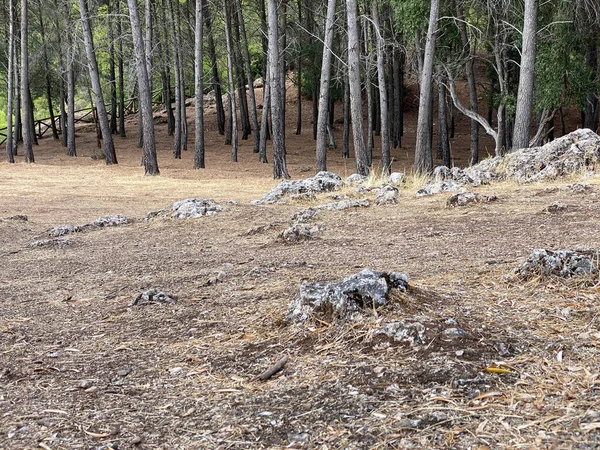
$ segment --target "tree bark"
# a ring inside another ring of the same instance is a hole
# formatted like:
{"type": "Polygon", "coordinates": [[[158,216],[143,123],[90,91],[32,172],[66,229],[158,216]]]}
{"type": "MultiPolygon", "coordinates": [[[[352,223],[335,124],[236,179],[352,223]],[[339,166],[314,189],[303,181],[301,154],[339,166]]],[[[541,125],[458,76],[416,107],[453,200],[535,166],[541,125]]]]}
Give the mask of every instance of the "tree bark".
{"type": "Polygon", "coordinates": [[[195,149],[194,168],[197,169],[205,168],[205,151],[204,134],[203,81],[203,9],[202,0],[196,0],[195,15],[195,59],[194,70],[195,102],[195,149]]]}
{"type": "Polygon", "coordinates": [[[225,31],[227,54],[228,84],[228,94],[230,114],[230,122],[232,134],[231,139],[232,150],[231,151],[231,158],[232,162],[237,162],[238,142],[238,131],[236,103],[233,68],[233,48],[231,40],[231,21],[227,9],[227,3],[224,1],[225,27],[225,31]]]}
{"type": "Polygon", "coordinates": [[[47,101],[50,118],[51,127],[54,139],[59,140],[58,130],[56,126],[55,118],[53,108],[51,84],[51,75],[47,47],[43,17],[43,11],[40,3],[39,8],[40,35],[42,40],[44,67],[45,71],[46,91],[47,101]]]}
{"type": "MultiPolygon", "coordinates": [[[[122,43],[123,39],[118,39],[118,73],[119,95],[118,113],[119,117],[119,133],[122,138],[126,137],[125,122],[125,105],[124,80],[123,45],[122,43]]],[[[120,12],[121,14],[120,4],[120,0],[117,0],[117,11],[119,15],[117,22],[117,35],[122,36],[120,12]]]]}
{"type": "MultiPolygon", "coordinates": [[[[265,74],[265,78],[263,81],[263,104],[262,117],[260,129],[259,150],[259,161],[262,163],[268,163],[267,156],[266,143],[268,136],[268,119],[270,107],[270,83],[268,82],[269,74],[268,66],[265,74]]],[[[268,53],[267,58],[268,60],[268,53]]]]}
{"type": "Polygon", "coordinates": [[[367,155],[368,167],[372,166],[372,160],[374,144],[373,95],[371,72],[371,51],[369,47],[371,40],[369,36],[369,25],[366,20],[363,20],[363,37],[364,51],[365,67],[364,82],[366,97],[367,123],[367,155]]]}
{"type": "Polygon", "coordinates": [[[441,157],[444,166],[451,168],[451,160],[448,127],[446,101],[446,90],[443,75],[441,67],[439,71],[438,92],[438,124],[437,141],[438,153],[441,157]]]}
{"type": "Polygon", "coordinates": [[[182,101],[180,84],[181,85],[180,57],[177,35],[175,31],[175,24],[172,0],[166,0],[168,13],[169,26],[171,30],[172,52],[174,72],[175,72],[175,109],[174,114],[175,118],[174,129],[174,134],[173,155],[175,159],[181,159],[182,133],[182,117],[181,113],[182,109],[181,105],[182,101]]]}
{"type": "Polygon", "coordinates": [[[271,111],[273,151],[273,174],[275,179],[285,178],[289,178],[286,165],[285,134],[285,129],[284,125],[285,117],[284,107],[285,95],[285,91],[282,85],[284,79],[279,44],[279,31],[277,7],[277,0],[268,0],[269,40],[269,80],[271,87],[271,111]]]}
{"type": "Polygon", "coordinates": [[[91,30],[86,0],[78,0],[80,9],[83,38],[88,62],[88,70],[96,102],[96,106],[103,140],[103,147],[106,165],[117,164],[117,159],[106,110],[105,104],[102,93],[102,90],[91,30]]]}
{"type": "Polygon", "coordinates": [[[7,111],[6,115],[7,121],[7,135],[5,145],[7,160],[10,164],[15,162],[13,152],[13,131],[12,127],[13,111],[13,68],[15,47],[14,42],[14,33],[15,13],[13,0],[9,0],[9,32],[8,54],[7,75],[7,111]]]}
{"type": "Polygon", "coordinates": [[[143,162],[146,175],[159,175],[159,170],[157,161],[154,128],[154,123],[152,115],[152,106],[151,87],[149,79],[146,50],[144,44],[138,10],[137,4],[137,0],[127,0],[131,25],[133,43],[136,56],[136,64],[138,80],[140,113],[142,118],[143,128],[143,162]]]}
{"type": "Polygon", "coordinates": [[[75,50],[73,36],[73,32],[71,12],[71,4],[65,1],[66,37],[67,52],[66,59],[67,89],[67,144],[67,152],[68,156],[73,157],[77,156],[76,150],[75,133],[75,100],[74,102],[75,85],[73,65],[75,56],[75,50]]]}
{"type": "Polygon", "coordinates": [[[357,173],[361,175],[367,175],[369,171],[368,157],[365,142],[365,138],[362,108],[362,100],[360,74],[360,48],[358,27],[357,20],[357,0],[347,0],[348,46],[348,63],[350,95],[350,102],[353,138],[357,173]]]}
{"type": "Polygon", "coordinates": [[[112,8],[110,0],[107,0],[107,14],[109,42],[109,75],[110,89],[111,103],[110,126],[111,134],[117,134],[117,111],[118,107],[116,77],[115,54],[115,41],[113,21],[114,21],[112,8]]]}
{"type": "Polygon", "coordinates": [[[515,149],[528,148],[530,137],[530,124],[533,107],[533,102],[535,75],[536,43],[537,37],[537,0],[525,0],[524,24],[523,29],[523,41],[521,55],[521,62],[519,83],[512,144],[511,148],[515,149]]]}
{"type": "Polygon", "coordinates": [[[319,103],[317,123],[316,162],[316,172],[327,171],[326,158],[326,147],[328,111],[332,52],[331,48],[333,44],[335,15],[336,0],[328,0],[327,11],[324,34],[324,44],[321,70],[319,103]]]}
{"type": "Polygon", "coordinates": [[[379,101],[381,146],[382,158],[381,162],[382,174],[389,174],[391,171],[390,145],[389,138],[388,104],[387,93],[387,88],[385,80],[385,69],[384,42],[383,31],[380,26],[379,13],[377,3],[372,3],[372,15],[375,28],[377,48],[377,69],[379,93],[379,101]]]}
{"type": "MultiPolygon", "coordinates": [[[[584,127],[592,130],[598,132],[600,116],[600,102],[598,92],[598,86],[587,95],[585,107],[584,127]]],[[[591,83],[598,79],[599,70],[598,53],[598,38],[595,39],[591,38],[587,45],[586,52],[586,65],[590,71],[591,83]]]]}
{"type": "Polygon", "coordinates": [[[343,125],[342,148],[342,158],[350,158],[349,146],[350,124],[350,93],[349,78],[346,70],[344,74],[344,88],[343,111],[343,125]]]}
{"type": "Polygon", "coordinates": [[[414,171],[419,174],[432,172],[433,162],[431,151],[431,142],[430,121],[432,114],[432,89],[433,67],[437,34],[437,24],[439,12],[439,0],[432,0],[431,5],[427,37],[423,62],[423,66],[420,87],[420,98],[416,138],[414,171]]]}
{"type": "Polygon", "coordinates": [[[217,66],[216,53],[212,29],[212,22],[208,5],[206,1],[204,14],[207,39],[207,46],[209,57],[211,63],[212,81],[213,91],[215,98],[217,113],[217,123],[219,134],[224,136],[225,132],[225,114],[222,99],[222,94],[221,83],[217,66]]]}
{"type": "Polygon", "coordinates": [[[25,155],[25,162],[34,163],[35,161],[32,145],[33,141],[32,129],[33,129],[32,111],[31,104],[29,100],[29,82],[28,47],[28,0],[21,0],[21,91],[21,96],[23,144],[25,155]]]}

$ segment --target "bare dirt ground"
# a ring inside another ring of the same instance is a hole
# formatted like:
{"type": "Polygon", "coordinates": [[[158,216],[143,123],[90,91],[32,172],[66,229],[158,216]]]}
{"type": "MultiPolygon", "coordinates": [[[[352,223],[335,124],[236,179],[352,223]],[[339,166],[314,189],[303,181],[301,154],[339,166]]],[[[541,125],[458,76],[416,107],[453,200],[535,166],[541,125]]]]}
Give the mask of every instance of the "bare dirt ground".
{"type": "MultiPolygon", "coordinates": [[[[498,184],[476,189],[478,193],[498,195],[499,201],[460,208],[446,208],[446,194],[416,199],[414,182],[401,189],[399,205],[326,212],[314,220],[322,229],[314,240],[289,245],[276,237],[299,209],[332,201],[326,193],[315,200],[259,207],[248,204],[275,186],[269,165],[259,165],[247,142],[242,145],[238,164],[230,163],[227,149],[213,130],[208,135],[207,170],[193,172],[191,150],[179,162],[170,158],[170,138],[159,128],[160,177],[144,177],[135,143],[135,122],[129,122],[130,137],[116,142],[119,166],[108,167],[93,159],[94,134],[80,130],[78,158],[68,159],[59,145],[45,138],[36,149],[36,165],[0,163],[0,448],[89,449],[112,448],[213,449],[556,448],[594,449],[600,447],[599,318],[600,280],[506,280],[505,276],[535,248],[596,248],[600,239],[600,176],[586,179],[594,188],[578,195],[564,188],[578,178],[536,185],[498,184]],[[301,282],[338,280],[366,268],[406,273],[412,288],[381,309],[345,324],[317,320],[306,325],[286,325],[283,320],[289,303],[301,282]],[[191,220],[143,219],[146,214],[188,197],[214,198],[228,209],[218,215],[191,220]],[[70,246],[30,248],[31,242],[47,238],[48,229],[61,224],[85,224],[105,214],[126,214],[131,224],[69,234],[70,246]],[[427,327],[426,344],[413,347],[372,332],[391,320],[418,321],[427,327]],[[175,304],[130,305],[138,294],[152,287],[179,298],[175,304]],[[285,354],[290,356],[283,370],[265,382],[255,378],[285,354]],[[544,209],[554,202],[566,203],[568,209],[548,214],[544,209]],[[467,333],[455,338],[446,332],[456,326],[467,333]]],[[[312,175],[314,146],[307,123],[303,137],[288,133],[290,173],[295,178],[312,175]]],[[[329,168],[343,176],[353,173],[353,163],[335,155],[332,151],[329,168]]],[[[409,169],[409,140],[395,153],[395,171],[409,169]]],[[[464,125],[453,146],[462,160],[468,132],[464,125]]],[[[373,197],[346,190],[352,198],[373,197]]]]}

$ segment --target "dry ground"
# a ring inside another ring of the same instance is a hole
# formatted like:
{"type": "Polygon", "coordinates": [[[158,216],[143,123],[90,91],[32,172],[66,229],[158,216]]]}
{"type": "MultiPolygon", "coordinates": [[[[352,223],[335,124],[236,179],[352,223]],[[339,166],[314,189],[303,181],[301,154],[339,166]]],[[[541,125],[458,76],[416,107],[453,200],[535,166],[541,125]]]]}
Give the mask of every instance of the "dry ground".
{"type": "MultiPolygon", "coordinates": [[[[68,159],[56,143],[45,141],[36,149],[37,165],[0,163],[0,448],[90,449],[107,448],[219,449],[304,448],[335,449],[408,448],[597,448],[600,444],[600,389],[598,372],[600,337],[599,280],[569,281],[555,279],[506,281],[505,276],[535,248],[597,247],[600,240],[600,177],[588,178],[595,190],[577,195],[563,188],[576,180],[524,186],[507,183],[477,189],[482,193],[498,195],[498,202],[453,209],[445,208],[446,195],[415,199],[415,185],[400,190],[400,204],[324,213],[314,221],[323,228],[315,240],[286,245],[276,237],[300,208],[331,201],[325,193],[316,201],[257,207],[248,204],[274,186],[269,166],[259,165],[244,145],[237,164],[227,163],[228,151],[212,133],[207,170],[191,171],[191,151],[180,161],[169,160],[169,139],[159,138],[161,177],[143,177],[134,135],[116,145],[121,164],[111,168],[91,159],[93,135],[81,131],[78,159],[68,159]],[[366,268],[407,273],[413,288],[383,309],[346,324],[319,321],[304,326],[283,324],[288,304],[301,282],[339,279],[366,268]],[[239,201],[219,215],[192,220],[143,219],[145,214],[188,196],[239,201]],[[87,223],[103,215],[121,213],[134,220],[129,225],[69,235],[72,246],[29,248],[55,225],[87,223]],[[393,320],[418,321],[427,326],[427,344],[414,348],[372,334],[382,323],[393,320]],[[137,294],[152,287],[179,297],[176,304],[129,306],[137,294]],[[264,383],[254,378],[286,353],[290,358],[283,371],[264,383]],[[468,335],[451,340],[442,332],[456,322],[468,335]],[[557,200],[568,205],[568,210],[552,214],[542,211],[557,200]],[[267,225],[265,231],[247,235],[249,229],[267,225]],[[490,365],[511,373],[484,372],[490,365]],[[29,221],[10,217],[25,213],[29,221]]],[[[290,137],[290,166],[293,177],[311,175],[302,169],[312,164],[312,140],[290,137]]],[[[331,168],[344,176],[353,170],[332,155],[331,168]]],[[[396,152],[397,170],[410,159],[396,152]]]]}

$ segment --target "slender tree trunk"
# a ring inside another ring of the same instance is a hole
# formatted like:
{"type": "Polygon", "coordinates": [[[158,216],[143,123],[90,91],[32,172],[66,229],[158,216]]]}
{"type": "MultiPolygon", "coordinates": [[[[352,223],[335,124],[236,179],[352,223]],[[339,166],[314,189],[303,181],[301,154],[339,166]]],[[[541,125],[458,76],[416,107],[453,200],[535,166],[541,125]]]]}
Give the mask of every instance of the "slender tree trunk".
{"type": "Polygon", "coordinates": [[[181,94],[181,73],[179,69],[180,65],[180,57],[178,44],[175,29],[174,13],[173,9],[172,0],[166,0],[168,15],[169,27],[171,31],[172,50],[174,73],[175,71],[175,109],[174,113],[175,117],[174,130],[174,134],[173,155],[175,159],[181,159],[182,116],[181,113],[182,108],[181,105],[182,101],[181,94]]]}
{"type": "MultiPolygon", "coordinates": [[[[124,61],[123,63],[124,56],[122,38],[118,39],[118,74],[119,96],[118,112],[119,118],[119,135],[124,138],[126,137],[125,122],[125,103],[124,80],[124,61]]],[[[120,0],[117,0],[117,12],[119,15],[117,22],[117,35],[122,37],[122,33],[120,0]]]]}
{"type": "MultiPolygon", "coordinates": [[[[259,150],[259,161],[262,163],[268,163],[267,156],[266,144],[268,137],[268,120],[270,105],[270,84],[268,81],[270,74],[269,75],[268,64],[267,66],[267,70],[263,84],[263,104],[262,117],[260,129],[259,150]]],[[[265,57],[269,58],[268,53],[265,57]]]]}
{"type": "Polygon", "coordinates": [[[138,77],[140,114],[141,114],[143,126],[143,151],[144,149],[143,161],[146,175],[159,175],[159,170],[157,161],[154,128],[154,122],[152,116],[152,107],[151,88],[149,77],[146,51],[144,44],[138,10],[137,4],[137,0],[127,0],[131,25],[133,43],[136,56],[136,64],[138,77]]]}
{"type": "Polygon", "coordinates": [[[228,14],[226,2],[224,2],[224,11],[226,22],[225,27],[225,31],[227,54],[228,84],[228,94],[230,113],[231,114],[230,121],[232,133],[231,144],[232,145],[231,158],[232,162],[237,162],[238,142],[238,136],[236,102],[233,74],[233,48],[231,40],[231,22],[230,17],[228,14]]]}
{"type": "Polygon", "coordinates": [[[195,103],[195,148],[194,169],[205,168],[205,149],[204,136],[203,79],[203,9],[202,0],[196,0],[195,13],[195,63],[194,67],[195,103]]]}
{"type": "Polygon", "coordinates": [[[14,44],[14,33],[15,13],[13,0],[9,0],[9,32],[8,52],[7,77],[7,111],[6,115],[7,121],[6,151],[7,160],[10,164],[15,162],[13,152],[13,131],[12,127],[13,111],[13,68],[15,47],[14,44]]]}
{"type": "MultiPolygon", "coordinates": [[[[110,90],[111,102],[110,125],[111,134],[117,134],[117,111],[118,107],[117,92],[116,70],[115,59],[115,42],[114,27],[113,23],[114,21],[111,1],[107,0],[107,14],[109,41],[109,74],[110,90]]],[[[122,39],[120,35],[118,39],[122,39]]]]}
{"type": "MultiPolygon", "coordinates": [[[[472,111],[478,113],[478,102],[474,68],[474,50],[468,36],[464,14],[463,0],[456,0],[457,20],[456,22],[459,30],[464,49],[468,49],[469,53],[465,66],[465,71],[469,93],[469,106],[472,111]]],[[[476,120],[470,119],[470,146],[469,165],[477,164],[479,158],[479,125],[476,120]]]]}
{"type": "Polygon", "coordinates": [[[23,142],[25,157],[25,161],[29,163],[34,163],[35,161],[32,145],[33,141],[32,131],[33,127],[32,112],[31,104],[29,100],[29,90],[28,81],[29,77],[28,52],[28,0],[21,0],[21,86],[23,142]]]}
{"type": "Polygon", "coordinates": [[[317,121],[316,166],[316,172],[327,171],[326,160],[326,146],[328,110],[331,69],[332,47],[333,43],[334,31],[336,0],[328,0],[327,11],[324,34],[325,37],[321,70],[321,76],[318,117],[317,121]]]}
{"type": "Polygon", "coordinates": [[[88,63],[88,69],[95,98],[99,121],[103,139],[103,148],[107,165],[113,164],[117,164],[117,159],[105,106],[100,79],[89,19],[86,0],[78,0],[80,9],[82,29],[87,57],[88,63]]]}
{"type": "Polygon", "coordinates": [[[414,169],[416,173],[430,173],[433,167],[433,161],[431,151],[431,144],[430,121],[432,114],[432,89],[433,67],[437,34],[437,24],[439,12],[439,0],[432,0],[429,21],[429,25],[425,50],[420,88],[420,98],[417,128],[414,169]]]}
{"type": "Polygon", "coordinates": [[[282,56],[280,53],[279,40],[279,31],[277,7],[277,0],[268,0],[269,35],[269,80],[271,87],[271,115],[273,138],[273,170],[274,178],[278,179],[283,178],[289,178],[286,165],[285,133],[285,129],[284,125],[285,117],[284,103],[285,99],[285,90],[282,84],[285,76],[281,74],[284,68],[281,62],[282,56]]]}
{"type": "Polygon", "coordinates": [[[179,1],[175,1],[175,32],[179,54],[179,63],[178,67],[180,80],[181,101],[180,105],[181,111],[181,135],[182,147],[184,151],[187,150],[188,138],[188,127],[187,120],[186,99],[185,87],[184,64],[182,53],[181,26],[181,22],[180,18],[181,14],[181,5],[179,1]]]}
{"type": "MultiPolygon", "coordinates": [[[[298,54],[296,65],[297,94],[297,100],[296,105],[297,111],[296,130],[295,135],[301,135],[302,125],[302,47],[304,43],[300,42],[300,48],[298,54]]],[[[298,0],[297,4],[298,12],[298,23],[303,24],[303,18],[302,14],[303,10],[303,0],[298,0]]]]}
{"type": "Polygon", "coordinates": [[[33,144],[38,145],[39,145],[38,136],[36,130],[36,126],[34,112],[34,106],[33,97],[31,93],[31,89],[29,86],[28,91],[28,98],[30,106],[29,109],[30,113],[31,125],[31,135],[33,139],[33,144]]]}
{"type": "Polygon", "coordinates": [[[75,48],[74,44],[71,11],[71,5],[69,2],[65,2],[66,36],[67,56],[66,54],[67,94],[67,155],[73,157],[77,156],[76,152],[75,131],[75,100],[74,102],[75,85],[73,65],[75,56],[75,48]]]}
{"type": "Polygon", "coordinates": [[[380,124],[381,144],[382,160],[381,165],[383,174],[390,174],[391,168],[388,111],[387,89],[385,79],[385,63],[384,48],[385,42],[382,30],[380,24],[378,7],[376,3],[372,3],[372,13],[376,36],[377,52],[377,67],[380,108],[379,106],[380,118],[380,124]]]}
{"type": "Polygon", "coordinates": [[[350,124],[350,92],[349,79],[347,71],[344,75],[344,88],[343,111],[343,126],[342,149],[342,158],[349,158],[350,156],[349,146],[350,124]]]}
{"type": "MultiPolygon", "coordinates": [[[[17,156],[18,147],[18,143],[22,138],[22,133],[21,104],[21,92],[19,68],[19,53],[17,50],[17,45],[15,41],[14,48],[14,68],[13,72],[14,84],[15,110],[15,121],[13,137],[13,155],[17,156]]],[[[15,38],[16,36],[16,29],[15,31],[15,38]]]]}
{"type": "Polygon", "coordinates": [[[215,98],[217,114],[217,124],[220,136],[225,134],[225,114],[223,105],[221,83],[217,65],[216,52],[213,36],[212,25],[212,20],[210,14],[210,10],[206,1],[204,14],[207,39],[207,46],[209,57],[211,63],[212,81],[213,91],[215,98]]]}
{"type": "MultiPolygon", "coordinates": [[[[58,47],[60,51],[59,60],[59,69],[60,73],[59,82],[59,114],[60,112],[59,124],[61,133],[62,145],[66,148],[68,143],[67,128],[67,120],[65,106],[66,97],[65,96],[65,70],[64,49],[61,36],[63,32],[59,24],[59,17],[58,13],[55,17],[55,27],[58,43],[58,47]]],[[[58,2],[55,0],[54,5],[58,12],[60,9],[58,2]]]]}
{"type": "Polygon", "coordinates": [[[393,55],[392,71],[393,93],[392,116],[392,134],[393,148],[397,148],[401,147],[401,126],[400,122],[401,118],[402,102],[401,96],[402,84],[400,75],[402,70],[402,57],[400,51],[395,49],[393,55]]]}
{"type": "Polygon", "coordinates": [[[513,136],[511,149],[529,148],[531,114],[533,109],[533,102],[535,75],[536,43],[537,37],[537,0],[525,0],[525,5],[523,35],[523,41],[519,83],[513,136]]]}
{"type": "Polygon", "coordinates": [[[437,141],[438,153],[443,162],[444,166],[451,168],[451,160],[448,128],[446,102],[446,89],[444,85],[444,79],[441,67],[438,71],[440,79],[438,81],[438,122],[437,141]]]}
{"type": "Polygon", "coordinates": [[[365,63],[365,83],[367,118],[367,153],[368,167],[372,166],[372,160],[374,143],[373,128],[373,97],[372,92],[373,92],[371,80],[371,52],[369,46],[370,41],[369,34],[369,26],[365,19],[363,22],[363,39],[365,63]]]}
{"type": "Polygon", "coordinates": [[[53,107],[52,97],[50,69],[44,25],[42,8],[40,3],[39,8],[40,35],[42,40],[44,67],[45,71],[46,91],[47,101],[50,118],[51,127],[54,139],[58,140],[59,138],[53,107]]]}
{"type": "MultiPolygon", "coordinates": [[[[585,114],[584,127],[596,132],[598,132],[598,129],[600,117],[600,102],[598,92],[598,87],[596,87],[587,96],[585,107],[585,114]]],[[[598,53],[598,37],[594,41],[593,37],[588,44],[586,50],[586,65],[590,71],[590,76],[592,84],[598,79],[599,70],[598,53]]]]}
{"type": "Polygon", "coordinates": [[[259,142],[260,138],[255,94],[254,85],[254,78],[252,73],[251,62],[243,14],[242,13],[242,6],[240,0],[235,0],[234,6],[237,10],[239,26],[240,26],[241,43],[243,59],[249,92],[250,108],[250,122],[254,145],[253,149],[254,153],[259,153],[259,142]]]}
{"type": "Polygon", "coordinates": [[[360,48],[358,27],[357,20],[357,0],[347,0],[348,44],[348,63],[350,94],[350,101],[354,147],[356,162],[356,170],[359,175],[367,175],[369,171],[368,156],[365,141],[364,127],[362,109],[362,100],[360,76],[360,48]]]}

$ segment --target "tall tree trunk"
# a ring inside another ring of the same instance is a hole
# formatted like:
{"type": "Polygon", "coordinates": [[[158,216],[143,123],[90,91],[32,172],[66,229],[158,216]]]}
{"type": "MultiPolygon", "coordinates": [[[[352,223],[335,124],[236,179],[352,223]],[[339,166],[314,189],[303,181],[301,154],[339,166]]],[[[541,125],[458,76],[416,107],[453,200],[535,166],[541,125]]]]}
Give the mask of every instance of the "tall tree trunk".
{"type": "Polygon", "coordinates": [[[512,145],[512,149],[529,148],[531,114],[533,109],[533,100],[535,76],[536,45],[537,35],[537,0],[525,0],[525,4],[523,34],[523,41],[521,55],[521,59],[520,74],[512,145]]]}
{"type": "Polygon", "coordinates": [[[13,111],[13,68],[15,47],[14,44],[14,33],[15,13],[13,0],[9,0],[9,32],[7,75],[7,111],[6,115],[7,121],[6,151],[7,160],[10,164],[15,162],[13,152],[13,131],[12,127],[13,111]]]}
{"type": "Polygon", "coordinates": [[[75,48],[73,36],[73,32],[71,10],[71,4],[68,2],[64,2],[66,25],[66,41],[67,51],[66,60],[67,88],[67,155],[73,157],[77,156],[76,152],[75,131],[75,100],[74,102],[75,85],[73,65],[75,57],[75,48]]]}
{"type": "MultiPolygon", "coordinates": [[[[259,161],[262,163],[268,163],[267,157],[266,142],[268,138],[268,119],[270,107],[270,84],[268,81],[270,75],[269,74],[268,65],[267,70],[263,84],[263,104],[262,117],[260,129],[259,150],[259,161]]],[[[268,59],[269,57],[267,53],[266,58],[268,59]]]]}
{"type": "Polygon", "coordinates": [[[289,178],[286,163],[285,134],[285,112],[284,108],[285,96],[285,90],[282,85],[284,68],[281,62],[282,56],[280,53],[279,40],[279,31],[277,7],[277,0],[268,0],[269,40],[269,82],[271,86],[271,115],[273,138],[273,174],[275,179],[285,178],[289,178]]]}
{"type": "Polygon", "coordinates": [[[28,47],[28,0],[21,0],[21,86],[23,142],[26,162],[31,163],[35,162],[35,160],[32,146],[33,142],[32,130],[33,128],[32,111],[31,104],[29,100],[29,82],[28,47]]]}
{"type": "Polygon", "coordinates": [[[379,100],[381,145],[382,158],[381,165],[383,174],[389,174],[391,170],[388,111],[387,88],[385,78],[385,63],[384,48],[385,42],[382,30],[380,26],[379,13],[377,3],[372,3],[372,15],[375,28],[377,49],[377,67],[379,94],[379,100]]]}
{"type": "MultiPolygon", "coordinates": [[[[302,44],[303,45],[300,41],[298,55],[296,63],[297,97],[296,106],[297,110],[296,125],[296,135],[301,135],[302,127],[302,44]]],[[[303,0],[298,0],[297,4],[298,12],[298,23],[301,24],[303,23],[303,18],[302,14],[303,8],[303,0]]]]}
{"type": "Polygon", "coordinates": [[[252,131],[252,127],[250,121],[246,89],[245,71],[243,65],[242,53],[240,47],[241,36],[240,35],[240,29],[238,17],[234,10],[235,7],[234,0],[228,0],[228,13],[232,24],[230,37],[233,50],[232,59],[234,70],[234,79],[238,88],[238,93],[240,118],[242,133],[242,140],[247,140],[252,131]]]}
{"type": "Polygon", "coordinates": [[[144,149],[143,162],[146,175],[159,175],[159,170],[157,161],[154,128],[154,122],[152,116],[152,106],[151,87],[149,79],[147,57],[143,39],[137,4],[137,0],[127,0],[131,25],[133,43],[136,56],[136,64],[139,90],[139,103],[143,126],[143,151],[144,149]]]}
{"type": "Polygon", "coordinates": [[[232,133],[231,142],[232,148],[231,155],[231,159],[233,162],[237,162],[238,141],[238,136],[236,103],[233,68],[233,48],[231,40],[231,21],[227,9],[227,5],[224,1],[224,12],[226,21],[225,26],[225,31],[227,54],[228,84],[228,94],[230,114],[230,121],[232,133]]]}
{"type": "Polygon", "coordinates": [[[364,125],[363,121],[360,73],[360,51],[359,34],[357,20],[357,0],[347,0],[348,46],[348,63],[350,94],[350,100],[353,136],[357,173],[361,175],[367,175],[369,171],[368,157],[365,142],[364,125]]]}
{"type": "Polygon", "coordinates": [[[105,106],[95,52],[89,18],[87,7],[86,0],[78,0],[80,9],[82,30],[88,63],[88,69],[95,98],[99,121],[103,139],[103,147],[106,165],[117,164],[117,159],[105,106]]]}
{"type": "MultiPolygon", "coordinates": [[[[58,39],[58,47],[60,51],[59,60],[60,75],[59,80],[59,114],[60,112],[59,124],[61,132],[62,145],[66,148],[68,143],[67,128],[67,120],[65,106],[66,99],[65,94],[65,82],[64,78],[65,74],[65,70],[64,49],[61,36],[63,32],[60,27],[59,22],[59,16],[58,13],[55,17],[55,28],[58,39]]],[[[55,0],[54,6],[58,12],[60,8],[57,0],[55,0]]]]}
{"type": "Polygon", "coordinates": [[[175,118],[173,113],[171,91],[170,60],[168,40],[169,42],[169,32],[167,26],[167,21],[164,4],[164,0],[163,1],[163,7],[159,8],[161,12],[161,26],[162,36],[157,40],[158,48],[161,58],[161,78],[163,89],[162,99],[167,115],[167,132],[168,136],[173,136],[175,127],[175,118]]]}
{"type": "Polygon", "coordinates": [[[365,63],[365,83],[367,118],[367,153],[368,167],[372,166],[372,159],[374,143],[373,128],[373,100],[372,92],[373,92],[371,80],[371,52],[369,46],[371,40],[369,37],[369,25],[366,20],[363,20],[363,39],[365,63]]]}
{"type": "Polygon", "coordinates": [[[326,160],[326,147],[328,110],[331,69],[332,49],[334,33],[334,29],[336,0],[328,0],[326,22],[325,22],[323,55],[321,69],[321,76],[318,117],[317,121],[316,166],[316,172],[327,171],[326,160]]]}
{"type": "MultiPolygon", "coordinates": [[[[124,65],[123,39],[118,39],[118,73],[119,95],[118,113],[119,117],[119,133],[122,138],[126,137],[125,122],[125,103],[124,80],[124,65]]],[[[122,33],[120,0],[117,0],[117,12],[119,15],[117,22],[117,35],[122,37],[122,33]]]]}
{"type": "MultiPolygon", "coordinates": [[[[111,134],[117,134],[117,111],[118,107],[116,74],[115,57],[115,44],[114,27],[113,23],[114,21],[111,1],[107,0],[107,14],[109,41],[109,74],[110,90],[111,102],[110,125],[111,134]]],[[[121,39],[120,35],[118,39],[121,39]]]]}
{"type": "Polygon", "coordinates": [[[242,8],[240,0],[235,0],[234,5],[237,10],[240,29],[242,53],[249,92],[250,106],[250,122],[254,145],[253,149],[254,153],[259,153],[259,141],[260,139],[254,87],[254,78],[252,73],[251,62],[244,20],[242,12],[242,8]]]}
{"type": "Polygon", "coordinates": [[[420,88],[420,98],[417,128],[414,169],[416,173],[430,173],[433,167],[433,161],[431,151],[431,146],[430,119],[432,115],[432,89],[433,67],[437,34],[437,24],[439,12],[439,0],[432,0],[431,5],[428,30],[423,63],[423,67],[420,88]]]}
{"type": "Polygon", "coordinates": [[[49,64],[49,62],[43,17],[43,11],[40,3],[39,8],[40,35],[42,40],[44,67],[45,71],[46,91],[47,101],[50,118],[51,127],[54,139],[59,140],[58,130],[56,124],[53,107],[51,84],[51,74],[49,64]]]}
{"type": "Polygon", "coordinates": [[[441,67],[438,71],[439,75],[438,86],[438,122],[437,141],[438,153],[443,161],[443,165],[451,169],[451,160],[448,127],[446,101],[446,90],[442,71],[441,67]]]}
{"type": "Polygon", "coordinates": [[[347,69],[344,74],[344,88],[343,111],[343,126],[342,149],[342,158],[350,158],[349,146],[350,124],[350,90],[349,79],[347,69]]]}
{"type": "Polygon", "coordinates": [[[195,105],[195,148],[194,169],[205,168],[204,122],[203,93],[203,9],[202,0],[196,0],[195,13],[195,60],[194,69],[195,105]]]}
{"type": "Polygon", "coordinates": [[[181,90],[181,72],[179,69],[181,63],[177,35],[175,31],[175,24],[172,0],[166,0],[168,14],[169,26],[171,33],[173,64],[175,76],[175,109],[174,113],[175,117],[174,134],[173,155],[175,159],[181,159],[181,153],[182,123],[182,117],[181,113],[182,109],[181,105],[182,101],[181,90]]]}
{"type": "MultiPolygon", "coordinates": [[[[592,130],[598,133],[598,129],[600,117],[600,104],[598,92],[598,86],[587,95],[585,107],[584,127],[592,130]]],[[[587,45],[586,52],[586,65],[590,71],[591,83],[598,79],[599,72],[598,51],[598,38],[595,39],[591,38],[587,45]]]]}
{"type": "Polygon", "coordinates": [[[181,37],[181,22],[180,17],[181,13],[180,2],[176,0],[175,5],[175,33],[177,41],[178,51],[180,52],[178,70],[179,70],[181,98],[181,102],[180,106],[181,110],[181,138],[183,150],[187,150],[188,136],[188,127],[187,120],[186,101],[184,67],[184,59],[181,52],[183,47],[181,37]]]}
{"type": "Polygon", "coordinates": [[[38,145],[39,145],[38,136],[36,130],[36,126],[34,114],[34,106],[33,97],[31,93],[31,89],[29,86],[28,91],[28,98],[30,106],[29,111],[30,111],[31,121],[31,135],[33,139],[33,144],[38,145]]]}
{"type": "MultiPolygon", "coordinates": [[[[456,0],[457,20],[456,22],[461,36],[463,47],[469,51],[468,57],[465,63],[465,71],[469,93],[469,106],[472,111],[478,113],[478,102],[474,68],[474,47],[470,41],[467,33],[466,22],[464,16],[464,9],[463,4],[464,0],[456,0]]],[[[470,119],[470,146],[469,165],[477,164],[479,158],[479,125],[476,120],[470,119]]]]}
{"type": "Polygon", "coordinates": [[[224,136],[225,132],[225,114],[223,105],[221,83],[217,66],[216,51],[213,37],[212,24],[212,20],[210,14],[210,10],[206,1],[204,14],[207,39],[207,47],[211,66],[213,91],[215,98],[217,114],[217,123],[219,134],[224,136]]]}
{"type": "MultiPolygon", "coordinates": [[[[19,141],[22,140],[22,134],[21,103],[21,90],[19,68],[19,53],[17,50],[17,45],[15,41],[14,66],[13,74],[14,82],[15,110],[15,122],[13,136],[13,155],[17,155],[19,141]]],[[[16,36],[16,29],[15,31],[15,38],[16,36]]]]}

